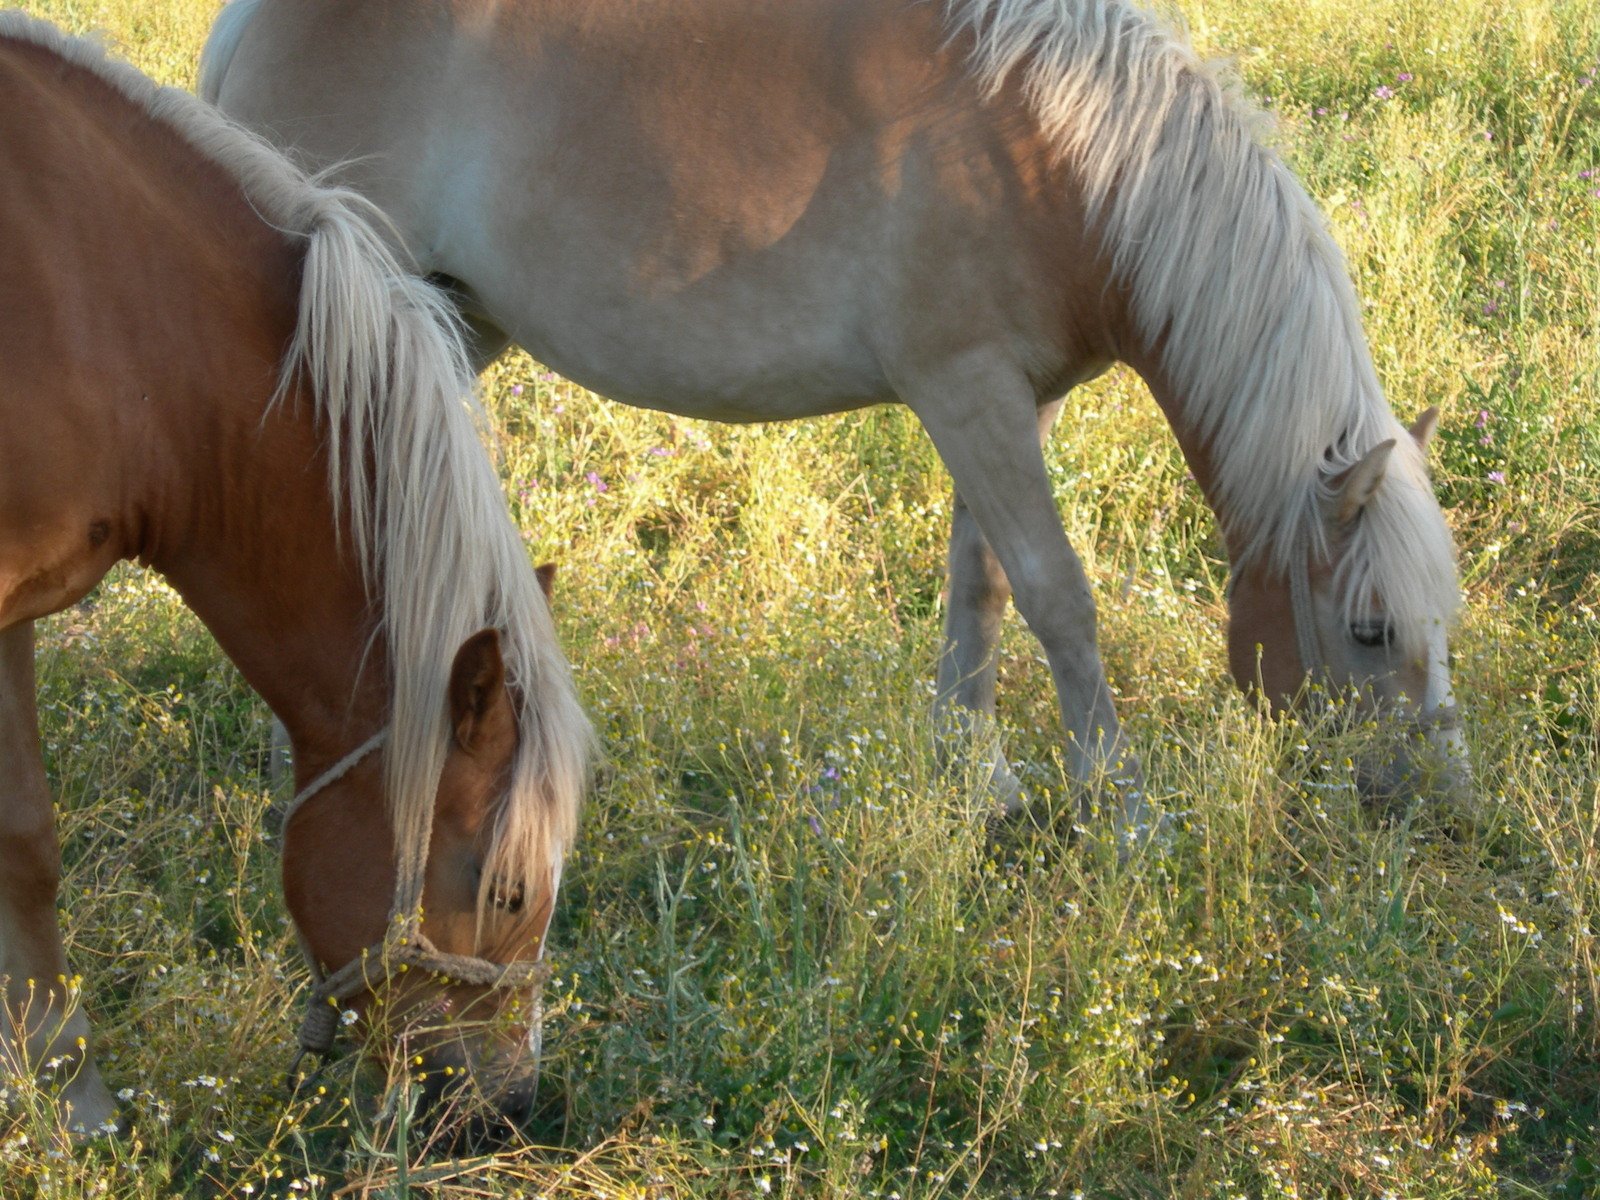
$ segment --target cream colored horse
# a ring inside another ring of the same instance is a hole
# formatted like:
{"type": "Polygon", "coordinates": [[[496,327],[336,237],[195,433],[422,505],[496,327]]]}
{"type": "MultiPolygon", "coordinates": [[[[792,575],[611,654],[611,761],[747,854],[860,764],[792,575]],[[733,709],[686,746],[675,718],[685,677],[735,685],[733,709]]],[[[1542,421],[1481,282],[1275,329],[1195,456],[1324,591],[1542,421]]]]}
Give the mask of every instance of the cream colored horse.
{"type": "MultiPolygon", "coordinates": [[[[1424,471],[1430,414],[1408,435],[1382,399],[1345,266],[1316,209],[1279,159],[1252,136],[1253,117],[1162,23],[1120,0],[512,0],[236,0],[220,17],[204,55],[202,91],[231,115],[373,198],[391,217],[423,270],[451,280],[485,363],[512,340],[584,386],[629,403],[726,421],[789,419],[897,400],[918,414],[957,486],[941,705],[986,719],[993,712],[997,629],[1009,594],[1043,646],[1058,691],[1072,775],[1086,783],[1122,779],[1128,821],[1145,820],[1135,761],[1120,727],[1097,649],[1092,591],[1055,511],[1041,446],[1068,390],[1120,359],[1146,379],[1219,519],[1233,565],[1229,657],[1238,682],[1280,702],[1301,694],[1307,676],[1331,688],[1359,687],[1369,708],[1409,723],[1464,769],[1447,668],[1446,635],[1458,598],[1452,541],[1424,471]]],[[[1391,785],[1413,765],[1404,760],[1372,781],[1391,785]]]]}

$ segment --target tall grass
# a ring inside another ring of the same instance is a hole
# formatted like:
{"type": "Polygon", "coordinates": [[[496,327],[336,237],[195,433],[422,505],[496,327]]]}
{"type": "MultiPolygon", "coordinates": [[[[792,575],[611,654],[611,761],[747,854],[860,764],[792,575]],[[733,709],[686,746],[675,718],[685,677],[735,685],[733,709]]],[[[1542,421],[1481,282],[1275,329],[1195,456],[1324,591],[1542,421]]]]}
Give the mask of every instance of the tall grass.
{"type": "MultiPolygon", "coordinates": [[[[1600,418],[1594,411],[1600,319],[1600,11],[1557,0],[1440,0],[1433,4],[1196,0],[1183,11],[1205,50],[1233,56],[1350,256],[1381,374],[1400,414],[1443,406],[1435,476],[1461,543],[1467,596],[1456,670],[1478,768],[1477,794],[1457,808],[1374,812],[1353,797],[1340,730],[1260,719],[1223,678],[1224,566],[1216,533],[1158,414],[1135,379],[1116,373],[1072,399],[1050,454],[1063,516],[1097,583],[1108,667],[1157,792],[1182,825],[1169,851],[1131,864],[1071,836],[1053,696],[1026,631],[1009,629],[1001,668],[1003,733],[1046,819],[991,837],[974,781],[938,775],[927,747],[949,485],[912,419],[896,410],[766,429],[710,427],[600,402],[517,356],[495,365],[484,384],[503,431],[506,493],[535,557],[560,561],[557,616],[607,753],[556,920],[542,1113],[527,1146],[469,1160],[444,1157],[405,1121],[407,1084],[348,1057],[298,1099],[280,1090],[303,978],[279,896],[264,770],[267,715],[164,584],[124,571],[41,631],[41,707],[67,865],[63,918],[107,1075],[137,1121],[129,1138],[77,1149],[54,1133],[45,1090],[11,1078],[0,1124],[0,1194],[10,1197],[221,1195],[599,1196],[1576,1197],[1600,1194],[1599,914],[1600,418]]],[[[188,83],[210,4],[29,4],[75,30],[101,26],[126,55],[168,82],[188,83]]]]}

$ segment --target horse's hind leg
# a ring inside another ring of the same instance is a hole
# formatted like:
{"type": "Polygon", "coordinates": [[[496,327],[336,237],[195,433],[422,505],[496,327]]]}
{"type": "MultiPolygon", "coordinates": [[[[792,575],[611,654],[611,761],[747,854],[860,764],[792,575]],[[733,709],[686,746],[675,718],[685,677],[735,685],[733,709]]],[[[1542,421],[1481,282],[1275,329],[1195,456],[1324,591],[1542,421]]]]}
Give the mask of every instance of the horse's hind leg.
{"type": "Polygon", "coordinates": [[[1066,733],[1067,768],[1088,789],[1111,782],[1121,799],[1124,822],[1137,828],[1147,821],[1140,768],[1120,728],[1097,648],[1095,604],[1083,567],[1067,539],[1054,504],[1039,438],[1039,412],[1031,385],[1024,376],[999,357],[973,353],[901,386],[901,395],[916,412],[935,443],[972,518],[988,542],[1013,590],[1016,606],[1043,647],[1056,686],[1066,733]]]}
{"type": "MultiPolygon", "coordinates": [[[[937,722],[942,734],[955,737],[987,756],[993,765],[990,786],[998,803],[1008,815],[1017,815],[1024,801],[1021,786],[1008,767],[993,728],[996,702],[996,655],[1002,622],[1012,590],[1005,572],[958,489],[955,495],[948,563],[948,601],[944,645],[939,665],[936,704],[937,722]]],[[[1038,436],[1042,445],[1063,403],[1060,398],[1037,409],[1038,436]]]]}
{"type": "Polygon", "coordinates": [[[4,1011],[0,1015],[0,1065],[8,1074],[48,1076],[60,1082],[59,1103],[65,1125],[77,1133],[95,1133],[114,1122],[115,1107],[88,1050],[88,1020],[67,994],[69,974],[55,910],[61,869],[51,799],[40,753],[35,698],[32,622],[0,631],[0,977],[4,986],[4,1011]]]}

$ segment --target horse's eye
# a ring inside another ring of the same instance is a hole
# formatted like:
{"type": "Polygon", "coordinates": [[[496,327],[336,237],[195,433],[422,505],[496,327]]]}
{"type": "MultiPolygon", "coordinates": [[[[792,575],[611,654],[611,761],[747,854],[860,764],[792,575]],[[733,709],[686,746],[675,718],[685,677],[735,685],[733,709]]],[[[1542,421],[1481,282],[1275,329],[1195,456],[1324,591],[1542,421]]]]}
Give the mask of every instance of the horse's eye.
{"type": "Polygon", "coordinates": [[[1363,646],[1371,648],[1385,647],[1392,644],[1394,632],[1392,623],[1385,621],[1354,622],[1350,628],[1350,635],[1354,641],[1363,646]]]}
{"type": "MultiPolygon", "coordinates": [[[[506,885],[504,881],[496,879],[492,885],[489,894],[490,907],[514,914],[521,912],[525,901],[524,890],[521,883],[511,886],[506,885]]],[[[481,864],[473,867],[473,888],[475,892],[481,885],[483,870],[481,864]]]]}
{"type": "Polygon", "coordinates": [[[524,889],[521,883],[509,887],[498,880],[491,889],[490,898],[491,906],[513,914],[520,912],[524,905],[524,889]]]}

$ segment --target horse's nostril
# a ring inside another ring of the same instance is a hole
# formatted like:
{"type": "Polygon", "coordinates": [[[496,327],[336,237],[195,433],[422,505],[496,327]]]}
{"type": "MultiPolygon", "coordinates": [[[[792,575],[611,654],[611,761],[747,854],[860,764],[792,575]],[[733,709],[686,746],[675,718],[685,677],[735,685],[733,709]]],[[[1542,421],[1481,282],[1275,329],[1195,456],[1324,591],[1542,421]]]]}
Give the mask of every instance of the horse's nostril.
{"type": "Polygon", "coordinates": [[[418,1102],[416,1112],[418,1117],[425,1118],[435,1116],[451,1096],[461,1090],[465,1077],[462,1073],[442,1070],[431,1070],[422,1074],[418,1102]]]}
{"type": "Polygon", "coordinates": [[[498,1098],[496,1106],[500,1114],[508,1123],[519,1126],[527,1121],[533,1110],[535,1087],[530,1084],[509,1089],[498,1098]]]}

